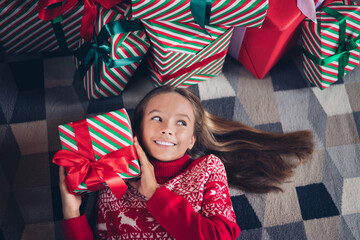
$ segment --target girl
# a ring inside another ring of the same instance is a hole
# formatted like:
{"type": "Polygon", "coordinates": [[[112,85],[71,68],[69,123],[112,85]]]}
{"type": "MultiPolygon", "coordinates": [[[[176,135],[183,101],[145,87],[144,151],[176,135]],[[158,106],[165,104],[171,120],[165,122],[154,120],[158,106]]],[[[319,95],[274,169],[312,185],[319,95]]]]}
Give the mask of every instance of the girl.
{"type": "MultiPolygon", "coordinates": [[[[314,145],[310,131],[301,131],[290,133],[267,133],[237,122],[226,120],[212,115],[204,110],[198,97],[188,90],[164,86],[153,90],[138,104],[133,117],[134,142],[141,166],[141,180],[128,182],[130,186],[122,199],[116,199],[109,189],[101,190],[98,199],[98,220],[95,232],[96,237],[102,239],[234,239],[241,233],[235,219],[228,190],[228,183],[246,191],[261,193],[281,190],[280,185],[293,174],[293,169],[303,160],[310,158],[314,145]],[[296,157],[297,163],[290,161],[289,157],[296,157]]],[[[92,239],[92,232],[84,215],[80,216],[79,210],[82,197],[69,194],[65,182],[64,168],[60,167],[60,185],[64,216],[63,229],[66,239],[92,239]]]]}

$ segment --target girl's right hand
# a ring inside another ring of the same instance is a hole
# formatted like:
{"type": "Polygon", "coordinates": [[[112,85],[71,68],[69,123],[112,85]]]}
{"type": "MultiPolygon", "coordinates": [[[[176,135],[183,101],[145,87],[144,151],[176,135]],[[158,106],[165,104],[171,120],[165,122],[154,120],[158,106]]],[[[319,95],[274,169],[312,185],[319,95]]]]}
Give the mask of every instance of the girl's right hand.
{"type": "Polygon", "coordinates": [[[66,184],[65,179],[65,171],[64,167],[60,166],[59,171],[59,180],[60,178],[59,184],[62,202],[62,206],[64,219],[68,219],[75,218],[80,216],[80,207],[82,200],[80,195],[75,195],[70,193],[66,184]]]}

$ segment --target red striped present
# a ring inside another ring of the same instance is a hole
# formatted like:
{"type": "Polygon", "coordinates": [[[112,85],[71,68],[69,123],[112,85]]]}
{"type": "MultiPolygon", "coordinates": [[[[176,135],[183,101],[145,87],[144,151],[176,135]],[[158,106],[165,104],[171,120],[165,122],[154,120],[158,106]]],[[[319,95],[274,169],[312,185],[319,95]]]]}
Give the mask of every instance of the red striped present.
{"type": "Polygon", "coordinates": [[[187,87],[198,83],[212,77],[219,75],[222,69],[231,36],[234,27],[224,26],[205,26],[210,35],[205,34],[201,27],[194,23],[164,22],[149,20],[142,20],[152,45],[151,51],[149,55],[149,61],[152,81],[158,86],[165,85],[171,85],[177,87],[187,87]]]}
{"type": "MultiPolygon", "coordinates": [[[[128,82],[141,62],[141,58],[145,55],[150,45],[149,41],[143,28],[141,26],[141,30],[132,31],[118,34],[112,34],[108,40],[109,42],[101,47],[105,47],[106,44],[111,48],[108,55],[110,59],[115,60],[134,58],[138,58],[138,60],[123,66],[113,67],[106,65],[105,61],[94,62],[86,72],[83,77],[84,87],[87,93],[88,99],[96,99],[103,97],[115,96],[120,95],[128,82]],[[99,70],[97,71],[96,66],[99,70]]],[[[111,9],[107,9],[100,6],[98,17],[95,28],[96,34],[99,34],[102,29],[108,29],[107,26],[119,20],[132,20],[131,13],[131,8],[129,4],[123,2],[111,9]]],[[[76,58],[76,64],[79,69],[80,64],[79,60],[76,58]]],[[[80,46],[85,43],[82,39],[80,46]]],[[[139,21],[139,26],[141,25],[139,21]]]]}
{"type": "MultiPolygon", "coordinates": [[[[229,0],[217,1],[213,0],[211,6],[209,17],[209,25],[216,25],[239,26],[254,27],[259,27],[265,18],[268,7],[268,0],[229,0]]],[[[181,22],[195,22],[191,9],[192,0],[183,0],[179,1],[169,0],[132,0],[132,6],[134,18],[150,20],[181,22]]]]}
{"type": "Polygon", "coordinates": [[[101,189],[108,185],[119,199],[126,190],[126,186],[124,180],[135,178],[140,175],[140,168],[135,149],[133,145],[133,136],[130,121],[125,108],[82,120],[58,126],[62,149],[55,154],[53,161],[56,165],[64,166],[67,172],[66,181],[71,192],[80,194],[101,189]],[[117,183],[114,186],[113,182],[117,183]]]}
{"type": "MultiPolygon", "coordinates": [[[[39,19],[37,8],[38,0],[16,0],[14,1],[0,1],[0,42],[6,52],[11,54],[18,53],[52,52],[60,51],[63,43],[56,36],[52,22],[39,19]]],[[[64,36],[64,45],[67,45],[68,50],[73,50],[77,48],[78,41],[80,40],[80,29],[83,5],[79,4],[76,4],[63,14],[60,26],[64,36]]]]}
{"type": "Polygon", "coordinates": [[[308,19],[303,22],[302,29],[302,38],[304,51],[303,60],[305,77],[311,82],[323,90],[335,82],[359,65],[360,61],[360,6],[348,0],[335,0],[324,7],[317,12],[317,24],[308,19]]]}

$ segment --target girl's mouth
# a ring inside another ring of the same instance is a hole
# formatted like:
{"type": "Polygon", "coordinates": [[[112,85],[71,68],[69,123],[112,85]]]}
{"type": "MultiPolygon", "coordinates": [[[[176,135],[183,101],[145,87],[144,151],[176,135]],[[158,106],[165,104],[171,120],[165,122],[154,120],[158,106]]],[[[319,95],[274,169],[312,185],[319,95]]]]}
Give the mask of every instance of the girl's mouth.
{"type": "Polygon", "coordinates": [[[164,146],[175,146],[176,144],[166,141],[162,141],[156,140],[154,142],[157,144],[164,146]]]}

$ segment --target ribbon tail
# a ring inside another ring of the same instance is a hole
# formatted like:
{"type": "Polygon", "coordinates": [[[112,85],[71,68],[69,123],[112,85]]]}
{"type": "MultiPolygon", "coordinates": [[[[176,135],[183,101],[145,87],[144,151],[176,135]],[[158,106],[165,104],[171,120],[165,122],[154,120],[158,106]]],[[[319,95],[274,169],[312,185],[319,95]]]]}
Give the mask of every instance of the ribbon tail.
{"type": "Polygon", "coordinates": [[[113,172],[107,172],[104,174],[102,174],[103,181],[106,183],[113,193],[118,199],[121,199],[125,193],[127,189],[127,186],[124,181],[120,176],[113,172]]]}

